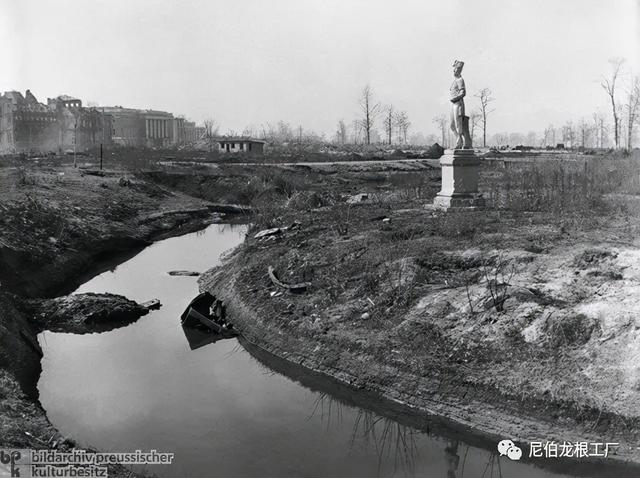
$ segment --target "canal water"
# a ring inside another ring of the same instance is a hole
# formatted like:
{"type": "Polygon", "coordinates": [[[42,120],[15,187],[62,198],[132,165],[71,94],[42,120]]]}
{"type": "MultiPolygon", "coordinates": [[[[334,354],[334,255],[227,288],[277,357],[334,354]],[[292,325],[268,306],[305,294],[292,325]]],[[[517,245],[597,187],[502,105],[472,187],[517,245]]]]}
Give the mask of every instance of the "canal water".
{"type": "Polygon", "coordinates": [[[569,476],[498,456],[492,450],[467,444],[475,441],[414,429],[335,397],[328,391],[312,390],[262,364],[235,339],[224,340],[191,350],[179,321],[180,312],[197,292],[196,277],[171,277],[166,272],[177,269],[202,271],[219,263],[221,253],[243,241],[246,226],[212,225],[203,231],[155,243],[127,261],[83,284],[76,292],[107,292],[121,294],[139,302],[159,298],[163,307],[125,327],[104,333],[80,335],[46,332],[38,336],[44,352],[43,370],[39,383],[40,399],[52,423],[64,434],[84,445],[115,452],[154,450],[176,453],[173,465],[154,465],[145,469],[159,477],[336,477],[425,477],[462,478],[499,477],[534,478],[569,476]]]}

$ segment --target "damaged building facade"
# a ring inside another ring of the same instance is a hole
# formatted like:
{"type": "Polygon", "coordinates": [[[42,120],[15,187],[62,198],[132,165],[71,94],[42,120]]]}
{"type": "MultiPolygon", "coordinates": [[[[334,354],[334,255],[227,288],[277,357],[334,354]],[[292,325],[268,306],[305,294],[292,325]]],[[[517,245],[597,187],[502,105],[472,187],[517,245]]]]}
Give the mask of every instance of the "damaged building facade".
{"type": "Polygon", "coordinates": [[[38,101],[29,89],[23,95],[17,91],[9,91],[0,96],[0,154],[25,153],[62,153],[68,151],[84,151],[110,141],[109,128],[110,119],[95,108],[85,108],[79,99],[66,96],[60,96],[56,98],[49,98],[46,105],[38,101]]]}
{"type": "Polygon", "coordinates": [[[17,91],[8,91],[0,96],[0,154],[33,153],[37,154],[79,152],[90,150],[101,145],[147,148],[163,148],[179,146],[195,142],[197,135],[197,129],[194,123],[164,111],[135,109],[118,106],[112,107],[84,107],[80,99],[66,95],[48,99],[46,104],[39,102],[29,89],[23,95],[17,91]]]}
{"type": "Polygon", "coordinates": [[[7,91],[0,98],[0,153],[7,153],[56,150],[58,146],[58,126],[56,122],[56,114],[45,105],[39,102],[30,91],[26,90],[24,97],[19,91],[7,91]]]}
{"type": "Polygon", "coordinates": [[[110,126],[111,122],[111,117],[95,107],[86,108],[82,106],[82,100],[65,95],[47,99],[47,106],[56,113],[57,123],[59,130],[59,150],[66,152],[74,150],[79,151],[84,151],[98,147],[102,144],[108,146],[111,142],[110,126]]]}

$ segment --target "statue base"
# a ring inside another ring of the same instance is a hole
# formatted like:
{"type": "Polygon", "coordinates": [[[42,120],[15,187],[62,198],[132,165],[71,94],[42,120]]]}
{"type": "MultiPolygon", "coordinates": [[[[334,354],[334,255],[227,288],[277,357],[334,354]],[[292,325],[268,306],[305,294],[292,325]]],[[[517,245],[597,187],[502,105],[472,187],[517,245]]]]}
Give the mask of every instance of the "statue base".
{"type": "Polygon", "coordinates": [[[442,175],[442,187],[434,201],[434,207],[447,210],[469,210],[482,209],[485,205],[484,199],[478,191],[478,182],[480,162],[472,149],[455,149],[446,150],[440,160],[442,175]]]}

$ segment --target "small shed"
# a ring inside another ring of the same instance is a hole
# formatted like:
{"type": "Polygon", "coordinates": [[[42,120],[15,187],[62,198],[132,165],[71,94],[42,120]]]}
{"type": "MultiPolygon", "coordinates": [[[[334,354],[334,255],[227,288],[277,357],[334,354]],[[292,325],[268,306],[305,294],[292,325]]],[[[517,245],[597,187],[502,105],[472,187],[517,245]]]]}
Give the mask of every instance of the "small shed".
{"type": "Polygon", "coordinates": [[[264,150],[265,141],[248,138],[220,138],[216,140],[219,146],[219,151],[226,153],[237,153],[244,152],[249,153],[262,154],[264,150]]]}

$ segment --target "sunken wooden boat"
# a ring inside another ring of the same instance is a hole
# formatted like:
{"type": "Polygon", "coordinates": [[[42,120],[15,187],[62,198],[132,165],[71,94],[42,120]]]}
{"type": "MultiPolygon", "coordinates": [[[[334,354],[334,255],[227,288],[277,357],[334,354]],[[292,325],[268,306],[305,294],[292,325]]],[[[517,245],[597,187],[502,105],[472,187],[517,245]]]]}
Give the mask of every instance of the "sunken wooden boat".
{"type": "Polygon", "coordinates": [[[214,333],[228,336],[236,334],[232,330],[232,326],[225,320],[224,308],[221,302],[208,292],[203,292],[194,298],[188,305],[181,316],[181,322],[184,328],[191,328],[206,329],[214,333]]]}
{"type": "Polygon", "coordinates": [[[182,325],[182,329],[189,345],[190,350],[194,350],[215,342],[237,336],[234,330],[226,330],[221,333],[216,333],[205,327],[190,327],[182,325]]]}

